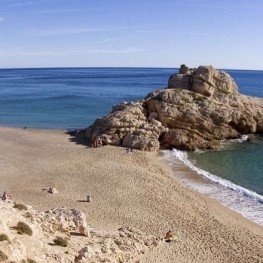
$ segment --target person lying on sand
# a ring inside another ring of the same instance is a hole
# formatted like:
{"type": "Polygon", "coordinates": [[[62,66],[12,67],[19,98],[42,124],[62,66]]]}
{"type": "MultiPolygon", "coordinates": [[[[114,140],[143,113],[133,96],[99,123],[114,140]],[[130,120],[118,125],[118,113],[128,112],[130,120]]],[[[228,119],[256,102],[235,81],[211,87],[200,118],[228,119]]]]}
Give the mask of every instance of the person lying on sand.
{"type": "Polygon", "coordinates": [[[167,232],[164,238],[165,242],[168,242],[175,241],[179,238],[175,235],[171,233],[173,232],[171,230],[167,232]]]}

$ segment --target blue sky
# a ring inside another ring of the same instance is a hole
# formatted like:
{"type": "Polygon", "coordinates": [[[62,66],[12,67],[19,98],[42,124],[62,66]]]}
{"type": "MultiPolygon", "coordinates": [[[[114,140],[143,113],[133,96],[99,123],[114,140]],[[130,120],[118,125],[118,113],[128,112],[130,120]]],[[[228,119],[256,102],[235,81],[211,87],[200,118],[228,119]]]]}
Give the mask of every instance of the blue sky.
{"type": "Polygon", "coordinates": [[[0,68],[17,67],[90,67],[110,66],[121,67],[127,66],[137,67],[179,67],[182,63],[194,67],[201,65],[212,65],[217,68],[256,69],[263,69],[263,0],[257,0],[99,0],[0,0],[0,68]]]}

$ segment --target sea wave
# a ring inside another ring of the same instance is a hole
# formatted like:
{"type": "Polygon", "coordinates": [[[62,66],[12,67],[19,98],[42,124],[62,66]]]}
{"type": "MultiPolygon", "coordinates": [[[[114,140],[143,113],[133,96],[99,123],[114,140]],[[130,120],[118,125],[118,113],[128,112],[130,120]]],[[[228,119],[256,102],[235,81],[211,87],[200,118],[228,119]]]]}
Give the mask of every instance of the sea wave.
{"type": "Polygon", "coordinates": [[[49,100],[69,100],[82,97],[82,96],[74,94],[68,94],[64,95],[61,95],[51,96],[43,98],[40,99],[44,100],[42,99],[49,100]]]}
{"type": "Polygon", "coordinates": [[[223,146],[229,144],[238,143],[242,143],[248,141],[249,136],[247,135],[242,135],[241,138],[235,139],[227,139],[222,141],[221,143],[223,146]]]}
{"type": "Polygon", "coordinates": [[[29,96],[23,95],[25,96],[17,96],[17,98],[11,99],[10,99],[7,101],[3,101],[4,104],[24,103],[32,103],[40,101],[41,102],[48,101],[52,101],[69,100],[73,101],[75,99],[82,98],[85,96],[75,95],[65,95],[43,96],[39,95],[37,96],[27,95],[29,96]]]}
{"type": "Polygon", "coordinates": [[[262,196],[255,192],[241,186],[235,184],[228,180],[221,178],[216,175],[212,174],[209,172],[197,167],[188,159],[187,152],[182,151],[174,149],[172,151],[174,157],[175,157],[182,162],[189,168],[205,178],[209,179],[209,180],[222,186],[242,194],[259,202],[263,204],[263,196],[262,196]]]}
{"type": "Polygon", "coordinates": [[[164,159],[170,165],[175,168],[174,173],[177,179],[185,185],[190,188],[201,193],[217,200],[227,207],[239,213],[245,217],[258,224],[263,226],[263,216],[262,218],[263,210],[263,197],[260,195],[248,189],[239,186],[227,180],[221,178],[197,167],[188,159],[187,153],[179,150],[168,151],[170,150],[164,150],[161,159],[164,159]],[[188,176],[187,173],[176,172],[181,171],[179,167],[181,163],[185,165],[195,172],[197,177],[188,176]],[[201,176],[198,178],[199,174],[201,176]],[[203,180],[199,179],[203,178],[203,180]]]}

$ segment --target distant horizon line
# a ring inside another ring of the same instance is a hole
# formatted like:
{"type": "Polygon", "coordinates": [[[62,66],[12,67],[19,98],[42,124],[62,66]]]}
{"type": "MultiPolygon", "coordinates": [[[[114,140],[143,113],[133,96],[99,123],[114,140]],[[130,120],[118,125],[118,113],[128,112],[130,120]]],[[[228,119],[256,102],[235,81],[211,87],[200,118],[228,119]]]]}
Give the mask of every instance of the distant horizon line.
{"type": "MultiPolygon", "coordinates": [[[[0,67],[0,70],[28,70],[28,69],[32,70],[51,69],[90,69],[94,68],[99,69],[178,69],[181,67],[161,67],[153,66],[155,67],[145,66],[137,66],[139,67],[133,66],[66,66],[58,67],[60,66],[57,66],[53,67],[0,67]]],[[[228,68],[216,68],[213,66],[215,69],[220,70],[233,70],[252,71],[263,71],[263,69],[248,69],[228,68]]],[[[199,68],[197,67],[189,67],[190,69],[193,68],[199,68]]],[[[200,66],[204,66],[203,65],[200,65],[200,66]]],[[[205,66],[207,66],[208,65],[204,65],[205,66]]]]}

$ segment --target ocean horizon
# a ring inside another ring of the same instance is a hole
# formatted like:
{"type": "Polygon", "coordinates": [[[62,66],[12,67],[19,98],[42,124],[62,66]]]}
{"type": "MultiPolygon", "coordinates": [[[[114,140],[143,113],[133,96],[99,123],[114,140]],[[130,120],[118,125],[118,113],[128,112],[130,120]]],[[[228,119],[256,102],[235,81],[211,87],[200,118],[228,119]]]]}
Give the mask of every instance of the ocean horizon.
{"type": "MultiPolygon", "coordinates": [[[[110,113],[112,106],[124,101],[134,101],[142,99],[150,92],[167,86],[169,76],[178,72],[178,68],[94,67],[78,67],[70,68],[32,68],[0,69],[0,125],[4,126],[33,128],[40,129],[60,129],[64,130],[81,129],[88,127],[98,118],[110,113]]],[[[189,178],[178,178],[187,186],[214,198],[257,223],[263,225],[263,139],[259,136],[255,144],[249,143],[245,140],[230,141],[222,145],[222,148],[218,151],[191,152],[171,151],[165,155],[167,160],[175,166],[177,162],[183,163],[193,170],[202,180],[193,180],[189,178]]],[[[263,70],[244,70],[230,69],[225,71],[231,75],[238,85],[240,93],[263,98],[263,70]]]]}

